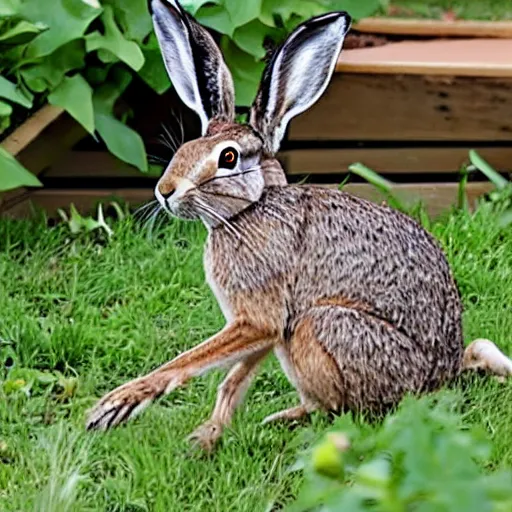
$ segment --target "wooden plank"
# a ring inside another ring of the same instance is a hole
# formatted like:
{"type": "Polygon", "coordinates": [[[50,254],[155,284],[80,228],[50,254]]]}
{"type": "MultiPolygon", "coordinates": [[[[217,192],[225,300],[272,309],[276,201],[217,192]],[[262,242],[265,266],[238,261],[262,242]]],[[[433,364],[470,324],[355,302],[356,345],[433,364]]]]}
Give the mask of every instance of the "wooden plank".
{"type": "Polygon", "coordinates": [[[336,68],[337,72],[354,73],[416,74],[421,75],[460,76],[508,78],[512,77],[512,39],[465,39],[457,40],[406,41],[373,47],[347,50],[341,53],[336,68]]]}
{"type": "Polygon", "coordinates": [[[490,38],[512,38],[512,21],[495,21],[461,20],[447,21],[443,20],[413,19],[378,17],[370,17],[361,20],[353,25],[354,30],[365,33],[394,35],[415,36],[448,37],[467,37],[490,38]]]}
{"type": "MultiPolygon", "coordinates": [[[[154,199],[152,188],[130,189],[65,189],[61,190],[43,189],[34,191],[28,199],[8,210],[4,215],[12,217],[26,217],[31,215],[33,207],[42,208],[51,216],[55,217],[57,208],[68,208],[71,202],[82,212],[88,212],[93,211],[99,201],[107,202],[113,198],[121,198],[136,206],[154,199]]],[[[429,214],[436,216],[457,203],[458,193],[458,183],[440,183],[438,184],[399,184],[394,186],[393,191],[398,197],[410,202],[422,200],[429,214]]],[[[344,190],[355,195],[380,203],[385,197],[370,184],[347,184],[344,190]]],[[[477,198],[493,189],[489,182],[467,183],[466,191],[470,205],[473,205],[477,198]]]]}
{"type": "MultiPolygon", "coordinates": [[[[393,193],[405,204],[413,205],[421,202],[425,207],[428,214],[432,217],[436,217],[452,207],[456,207],[458,203],[458,183],[434,183],[432,184],[398,184],[393,187],[393,193]]],[[[381,202],[386,199],[383,194],[372,186],[367,184],[348,184],[343,188],[347,192],[374,202],[381,202]]],[[[474,207],[478,198],[492,191],[494,187],[490,182],[474,182],[466,184],[466,197],[471,208],[474,207]]]]}
{"type": "Polygon", "coordinates": [[[62,108],[51,105],[45,105],[35,113],[12,133],[1,142],[2,148],[15,156],[38,137],[39,134],[53,122],[64,112],[62,108]]]}
{"type": "MultiPolygon", "coordinates": [[[[415,174],[441,173],[456,172],[468,161],[468,153],[472,146],[467,147],[431,148],[404,148],[374,149],[370,148],[354,149],[301,149],[285,151],[280,154],[279,158],[288,174],[321,174],[346,172],[352,163],[360,162],[380,173],[415,174]]],[[[512,167],[512,142],[510,147],[478,147],[478,153],[496,169],[503,172],[512,172],[512,167]]]]}
{"type": "Polygon", "coordinates": [[[291,122],[289,136],[290,140],[380,140],[410,141],[414,140],[443,141],[495,141],[512,140],[512,79],[427,77],[410,75],[335,74],[324,96],[310,109],[291,122]]]}
{"type": "Polygon", "coordinates": [[[69,150],[64,154],[45,171],[44,178],[68,178],[85,177],[89,178],[96,177],[106,177],[119,178],[124,177],[149,178],[154,179],[155,176],[148,173],[143,173],[136,168],[118,159],[110,153],[106,151],[83,151],[69,150]]]}

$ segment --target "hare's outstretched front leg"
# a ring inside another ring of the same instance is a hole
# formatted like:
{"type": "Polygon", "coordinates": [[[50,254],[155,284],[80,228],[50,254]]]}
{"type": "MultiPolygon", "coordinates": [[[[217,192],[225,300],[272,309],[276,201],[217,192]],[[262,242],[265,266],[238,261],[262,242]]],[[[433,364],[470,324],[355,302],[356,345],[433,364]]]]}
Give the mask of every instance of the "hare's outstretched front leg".
{"type": "Polygon", "coordinates": [[[482,369],[497,375],[502,378],[512,376],[512,360],[505,356],[492,341],[485,339],[476,339],[466,349],[464,353],[463,364],[463,369],[482,369]]]}
{"type": "Polygon", "coordinates": [[[87,421],[87,429],[99,429],[104,430],[117,425],[141,412],[150,402],[182,385],[192,377],[199,375],[213,368],[228,364],[237,362],[272,346],[272,335],[263,329],[254,325],[246,319],[239,318],[227,326],[217,334],[194,348],[182,354],[149,374],[129,382],[117,388],[103,397],[90,412],[87,421]]]}
{"type": "Polygon", "coordinates": [[[210,451],[220,437],[225,426],[229,425],[236,408],[241,402],[253,378],[260,363],[271,349],[267,348],[250,356],[235,364],[219,387],[216,404],[210,419],[198,427],[189,437],[190,440],[197,443],[203,449],[210,451]]]}

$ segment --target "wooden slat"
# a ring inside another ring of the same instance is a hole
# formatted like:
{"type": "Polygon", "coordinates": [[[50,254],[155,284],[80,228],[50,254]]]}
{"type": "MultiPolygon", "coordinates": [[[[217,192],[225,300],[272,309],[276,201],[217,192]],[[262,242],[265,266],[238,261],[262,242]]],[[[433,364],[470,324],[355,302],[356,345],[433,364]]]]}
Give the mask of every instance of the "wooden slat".
{"type": "Polygon", "coordinates": [[[512,140],[512,79],[427,77],[411,75],[335,74],[324,96],[310,109],[293,120],[290,126],[289,136],[291,140],[379,140],[479,141],[512,140]]]}
{"type": "Polygon", "coordinates": [[[141,172],[136,168],[118,159],[110,153],[106,151],[80,151],[70,150],[65,153],[45,171],[44,178],[68,178],[85,177],[89,178],[96,177],[109,177],[113,178],[130,177],[142,178],[146,177],[153,178],[155,177],[141,172]]]}
{"type": "MultiPolygon", "coordinates": [[[[79,190],[75,189],[59,190],[46,189],[36,190],[31,194],[30,198],[10,209],[4,215],[15,217],[27,217],[33,212],[32,204],[47,211],[50,216],[55,216],[57,208],[68,208],[71,202],[82,212],[88,212],[93,210],[99,201],[107,202],[114,197],[121,198],[133,205],[137,205],[153,199],[153,188],[131,189],[91,189],[79,190]]],[[[411,203],[415,200],[422,200],[429,214],[436,216],[450,207],[457,204],[458,190],[458,183],[442,183],[438,184],[401,184],[394,187],[393,191],[397,196],[411,203]]],[[[379,202],[385,197],[370,184],[347,184],[344,190],[355,195],[379,202]]],[[[466,188],[466,193],[471,206],[478,197],[491,191],[493,187],[488,181],[480,183],[469,183],[466,188]]]]}
{"type": "MultiPolygon", "coordinates": [[[[360,162],[380,173],[417,174],[456,172],[468,161],[468,152],[472,147],[468,146],[461,148],[457,147],[449,148],[426,148],[354,149],[301,149],[285,151],[279,155],[280,159],[288,174],[321,174],[346,172],[351,163],[360,162]]],[[[496,169],[505,172],[512,172],[512,142],[510,147],[478,148],[478,153],[496,169]]]]}
{"type": "Polygon", "coordinates": [[[413,19],[378,17],[370,17],[361,20],[354,24],[353,28],[360,32],[366,33],[396,35],[444,37],[449,37],[512,38],[512,21],[493,21],[459,20],[450,21],[421,19],[413,19]]]}
{"type": "Polygon", "coordinates": [[[63,109],[52,105],[46,105],[32,115],[32,116],[1,142],[1,146],[10,153],[15,156],[33,141],[37,138],[37,136],[63,113],[63,109]]]}
{"type": "Polygon", "coordinates": [[[512,77],[512,39],[464,39],[456,40],[409,41],[393,43],[375,47],[347,50],[341,53],[335,71],[349,73],[415,74],[422,75],[490,77],[502,78],[512,77]]]}

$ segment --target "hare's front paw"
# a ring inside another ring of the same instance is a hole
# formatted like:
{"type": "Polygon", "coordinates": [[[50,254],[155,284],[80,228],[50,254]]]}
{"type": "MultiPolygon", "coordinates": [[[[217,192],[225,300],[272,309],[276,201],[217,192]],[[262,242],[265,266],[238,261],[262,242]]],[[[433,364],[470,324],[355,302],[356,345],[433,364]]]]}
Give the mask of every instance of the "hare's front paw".
{"type": "Polygon", "coordinates": [[[154,399],[160,394],[159,391],[149,378],[141,378],[129,382],[113,390],[102,398],[97,403],[89,412],[86,424],[87,430],[105,430],[114,427],[138,414],[154,399]]]}
{"type": "Polygon", "coordinates": [[[188,440],[192,442],[196,446],[207,452],[211,452],[222,434],[222,425],[216,421],[209,420],[201,425],[189,435],[188,440]]]}

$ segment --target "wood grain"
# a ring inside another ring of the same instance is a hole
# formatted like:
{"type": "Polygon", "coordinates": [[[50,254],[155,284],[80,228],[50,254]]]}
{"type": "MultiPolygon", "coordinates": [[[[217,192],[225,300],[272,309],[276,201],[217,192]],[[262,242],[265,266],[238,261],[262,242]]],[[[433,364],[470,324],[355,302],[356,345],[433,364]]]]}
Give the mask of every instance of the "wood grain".
{"type": "Polygon", "coordinates": [[[433,77],[411,75],[335,74],[324,96],[310,109],[290,122],[289,140],[337,140],[368,141],[372,140],[419,141],[512,141],[512,79],[433,77]]]}
{"type": "Polygon", "coordinates": [[[380,46],[347,50],[341,53],[335,71],[349,73],[410,74],[427,75],[462,76],[508,78],[512,77],[512,39],[478,39],[444,40],[435,39],[430,41],[406,41],[387,44],[380,46]]]}

